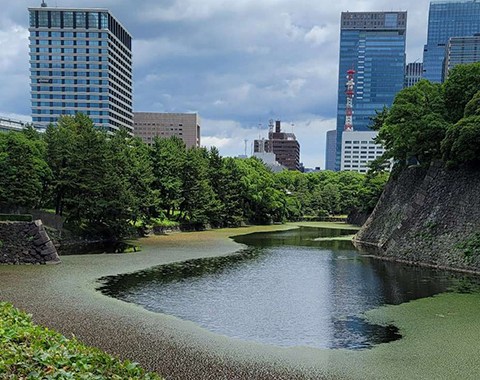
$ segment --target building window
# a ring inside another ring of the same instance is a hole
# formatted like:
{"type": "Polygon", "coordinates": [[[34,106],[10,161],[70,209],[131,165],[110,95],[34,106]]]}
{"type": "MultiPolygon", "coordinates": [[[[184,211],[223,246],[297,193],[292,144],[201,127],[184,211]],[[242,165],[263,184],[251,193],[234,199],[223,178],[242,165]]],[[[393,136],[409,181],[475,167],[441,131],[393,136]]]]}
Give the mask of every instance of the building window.
{"type": "Polygon", "coordinates": [[[60,28],[61,26],[61,12],[57,11],[52,11],[51,14],[51,27],[60,28]]]}
{"type": "MultiPolygon", "coordinates": [[[[65,11],[64,14],[64,27],[69,28],[73,28],[73,21],[74,13],[70,11],[65,11]]],[[[65,37],[73,37],[73,35],[67,35],[67,33],[65,33],[65,37]]]]}
{"type": "Polygon", "coordinates": [[[30,21],[30,27],[36,27],[36,12],[34,11],[30,11],[29,15],[30,15],[29,19],[30,21]]]}
{"type": "Polygon", "coordinates": [[[107,29],[108,27],[108,17],[107,13],[102,13],[100,14],[101,28],[103,29],[107,29]]]}
{"type": "Polygon", "coordinates": [[[76,27],[79,28],[86,28],[86,12],[76,12],[76,27]]]}
{"type": "Polygon", "coordinates": [[[39,11],[38,14],[38,21],[39,27],[48,27],[48,12],[46,11],[39,11]]]}
{"type": "Polygon", "coordinates": [[[95,28],[95,29],[99,27],[99,14],[96,12],[90,12],[88,15],[88,20],[89,28],[95,28]]]}

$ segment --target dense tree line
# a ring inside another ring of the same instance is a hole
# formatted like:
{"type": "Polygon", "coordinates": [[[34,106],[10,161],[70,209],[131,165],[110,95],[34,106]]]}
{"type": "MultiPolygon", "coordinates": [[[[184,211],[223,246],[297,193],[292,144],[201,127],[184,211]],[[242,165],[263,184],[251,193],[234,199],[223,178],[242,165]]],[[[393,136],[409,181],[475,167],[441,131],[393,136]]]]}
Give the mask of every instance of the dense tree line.
{"type": "Polygon", "coordinates": [[[80,113],[74,117],[62,117],[56,125],[49,126],[45,134],[41,135],[30,127],[21,133],[11,132],[0,136],[0,204],[12,204],[30,207],[51,209],[63,217],[70,230],[86,233],[105,234],[118,237],[129,233],[134,226],[148,225],[166,220],[199,225],[210,225],[214,227],[238,226],[244,223],[263,224],[297,219],[303,216],[321,216],[331,214],[345,214],[354,209],[373,209],[386,181],[386,175],[366,175],[346,172],[340,173],[326,172],[306,174],[286,171],[275,175],[257,158],[237,159],[220,156],[218,150],[201,148],[186,149],[184,143],[179,138],[162,139],[156,138],[152,146],[144,145],[140,139],[131,137],[124,129],[112,135],[94,128],[91,120],[80,113]]]}
{"type": "Polygon", "coordinates": [[[393,159],[396,164],[396,169],[400,170],[412,163],[428,166],[433,160],[443,160],[448,167],[474,167],[480,165],[480,62],[468,65],[458,65],[453,68],[444,84],[438,84],[423,80],[419,82],[414,86],[401,91],[396,95],[393,105],[389,110],[385,109],[374,118],[372,128],[379,131],[378,141],[386,148],[385,156],[373,166],[380,167],[382,163],[389,159],[393,159]]]}

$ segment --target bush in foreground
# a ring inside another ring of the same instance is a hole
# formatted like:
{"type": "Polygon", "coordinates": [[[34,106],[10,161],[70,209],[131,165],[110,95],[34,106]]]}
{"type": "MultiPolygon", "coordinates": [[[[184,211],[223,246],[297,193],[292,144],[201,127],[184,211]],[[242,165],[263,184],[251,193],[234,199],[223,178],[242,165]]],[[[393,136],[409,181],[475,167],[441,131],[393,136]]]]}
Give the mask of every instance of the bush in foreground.
{"type": "Polygon", "coordinates": [[[74,339],[68,339],[57,333],[32,324],[30,316],[14,308],[9,303],[0,303],[0,378],[5,379],[150,379],[162,380],[158,375],[149,373],[139,367],[134,363],[127,361],[123,362],[94,348],[88,347],[74,339]]]}

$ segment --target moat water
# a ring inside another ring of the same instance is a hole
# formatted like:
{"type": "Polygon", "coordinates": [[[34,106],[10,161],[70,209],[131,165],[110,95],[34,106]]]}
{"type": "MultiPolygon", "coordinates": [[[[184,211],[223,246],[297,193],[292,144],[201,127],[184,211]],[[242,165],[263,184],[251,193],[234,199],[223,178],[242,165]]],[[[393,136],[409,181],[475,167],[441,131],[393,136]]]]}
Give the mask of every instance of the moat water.
{"type": "Polygon", "coordinates": [[[469,284],[469,276],[427,268],[414,267],[361,256],[349,241],[324,239],[356,233],[348,230],[303,227],[295,230],[265,233],[257,233],[235,237],[235,241],[246,246],[238,254],[219,258],[193,260],[185,263],[161,266],[135,273],[103,278],[100,289],[104,294],[139,305],[151,311],[172,315],[191,322],[212,332],[253,342],[282,346],[306,346],[324,348],[365,349],[380,343],[390,342],[402,338],[395,326],[381,326],[368,323],[361,317],[364,312],[385,305],[398,304],[452,290],[460,291],[469,284]]]}

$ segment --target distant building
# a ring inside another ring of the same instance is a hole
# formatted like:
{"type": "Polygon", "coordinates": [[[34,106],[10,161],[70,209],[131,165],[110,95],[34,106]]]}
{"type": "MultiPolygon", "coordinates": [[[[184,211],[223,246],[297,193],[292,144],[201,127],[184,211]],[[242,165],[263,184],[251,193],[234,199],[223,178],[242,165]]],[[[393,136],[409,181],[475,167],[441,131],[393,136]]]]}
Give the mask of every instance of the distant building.
{"type": "Polygon", "coordinates": [[[346,120],[347,96],[345,92],[347,70],[355,70],[355,92],[353,102],[353,122],[354,130],[361,131],[367,131],[376,110],[381,110],[385,106],[390,107],[396,95],[404,86],[406,37],[407,25],[407,11],[392,12],[342,12],[341,17],[340,46],[338,81],[336,154],[335,170],[340,170],[342,149],[341,144],[346,120]]]}
{"type": "Polygon", "coordinates": [[[190,114],[184,113],[160,113],[134,112],[134,136],[141,138],[145,144],[152,145],[154,141],[154,137],[165,138],[176,136],[183,140],[187,148],[196,147],[200,147],[201,122],[198,114],[194,113],[190,114]]]}
{"type": "Polygon", "coordinates": [[[274,172],[280,172],[287,169],[286,167],[280,164],[276,159],[276,155],[272,152],[266,152],[264,151],[266,144],[267,140],[263,139],[259,140],[258,149],[259,151],[253,153],[253,157],[260,159],[264,164],[274,172]]]}
{"type": "Polygon", "coordinates": [[[325,163],[325,170],[335,171],[335,167],[336,151],[336,146],[337,130],[331,130],[327,132],[326,136],[326,140],[325,163]]]}
{"type": "Polygon", "coordinates": [[[274,153],[277,162],[285,167],[289,170],[300,170],[300,145],[293,133],[286,133],[281,131],[281,121],[276,121],[274,127],[273,120],[270,123],[270,129],[268,139],[260,139],[254,141],[254,152],[261,152],[274,153]]]}
{"type": "Polygon", "coordinates": [[[345,132],[342,137],[341,170],[350,171],[354,171],[362,173],[366,173],[368,170],[368,164],[378,158],[385,152],[381,145],[375,143],[373,139],[379,134],[375,131],[354,131],[352,132],[345,132]]]}
{"type": "Polygon", "coordinates": [[[470,37],[454,37],[450,38],[447,45],[444,66],[442,81],[446,80],[451,69],[457,65],[462,64],[469,64],[477,62],[480,62],[480,33],[470,37]]]}
{"type": "Polygon", "coordinates": [[[83,8],[43,7],[29,8],[30,87],[33,122],[47,126],[51,123],[55,123],[61,115],[72,115],[82,113],[90,117],[96,126],[111,132],[124,127],[133,135],[132,37],[108,9],[83,8]]]}
{"type": "MultiPolygon", "coordinates": [[[[23,121],[12,119],[0,116],[0,133],[7,133],[11,131],[19,132],[23,130],[29,123],[27,123],[23,121]]],[[[44,132],[46,128],[40,125],[32,124],[31,124],[38,132],[42,133],[44,132]]]]}
{"type": "Polygon", "coordinates": [[[304,169],[304,173],[318,173],[322,171],[321,168],[322,167],[317,167],[313,168],[306,168],[304,169]]]}
{"type": "Polygon", "coordinates": [[[417,83],[422,79],[423,71],[423,63],[419,62],[414,62],[406,65],[405,74],[405,78],[404,87],[406,88],[414,86],[417,83]]]}
{"type": "Polygon", "coordinates": [[[480,33],[480,1],[474,0],[462,0],[446,1],[443,0],[439,1],[432,1],[430,5],[428,25],[428,32],[427,43],[424,48],[423,69],[423,78],[427,79],[433,82],[440,83],[443,75],[443,64],[447,45],[450,38],[460,36],[472,36],[477,33],[480,33]]]}

